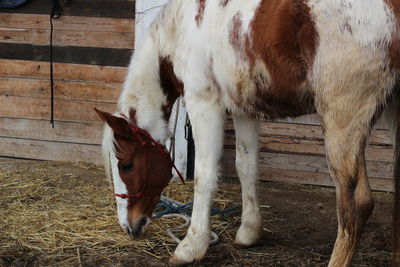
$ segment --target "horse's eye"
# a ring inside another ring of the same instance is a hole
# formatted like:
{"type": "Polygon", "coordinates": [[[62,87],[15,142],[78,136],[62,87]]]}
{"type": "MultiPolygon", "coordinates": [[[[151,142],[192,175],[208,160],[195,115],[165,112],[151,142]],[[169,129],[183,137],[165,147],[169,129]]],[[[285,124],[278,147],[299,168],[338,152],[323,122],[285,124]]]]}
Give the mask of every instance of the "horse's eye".
{"type": "Polygon", "coordinates": [[[119,168],[120,166],[120,168],[123,172],[127,172],[131,170],[133,168],[133,164],[131,163],[127,163],[125,164],[120,164],[119,168]]]}

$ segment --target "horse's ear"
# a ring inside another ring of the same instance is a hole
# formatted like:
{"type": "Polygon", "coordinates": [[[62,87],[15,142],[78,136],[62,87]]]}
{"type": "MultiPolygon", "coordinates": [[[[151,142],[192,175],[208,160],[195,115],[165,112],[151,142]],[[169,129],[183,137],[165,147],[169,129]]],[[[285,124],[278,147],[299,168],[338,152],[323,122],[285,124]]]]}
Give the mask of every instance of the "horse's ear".
{"type": "Polygon", "coordinates": [[[130,128],[128,122],[123,118],[117,117],[107,112],[102,111],[95,108],[94,109],[100,118],[112,128],[115,134],[119,135],[122,137],[131,138],[132,136],[130,128]]]}
{"type": "Polygon", "coordinates": [[[136,114],[136,110],[132,108],[129,110],[129,118],[132,122],[136,123],[137,121],[136,114]]]}
{"type": "Polygon", "coordinates": [[[95,112],[96,112],[103,122],[107,122],[107,118],[111,117],[112,115],[110,113],[102,111],[96,108],[94,108],[95,112]]]}

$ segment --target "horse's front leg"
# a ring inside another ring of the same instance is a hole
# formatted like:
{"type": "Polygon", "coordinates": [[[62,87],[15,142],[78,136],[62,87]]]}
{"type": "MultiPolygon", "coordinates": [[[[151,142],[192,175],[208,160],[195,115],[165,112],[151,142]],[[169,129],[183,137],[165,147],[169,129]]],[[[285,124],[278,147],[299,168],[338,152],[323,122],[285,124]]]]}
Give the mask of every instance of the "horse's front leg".
{"type": "Polygon", "coordinates": [[[210,242],[210,225],[209,221],[211,202],[212,196],[217,187],[218,169],[219,161],[222,153],[223,141],[223,136],[224,110],[220,107],[216,101],[205,101],[201,99],[197,99],[194,101],[187,97],[186,100],[187,109],[191,120],[195,145],[195,177],[194,200],[191,223],[186,236],[178,246],[170,262],[176,264],[190,263],[196,260],[199,260],[204,257],[210,242]]]}
{"type": "Polygon", "coordinates": [[[249,246],[255,244],[260,237],[261,229],[261,217],[258,204],[256,189],[258,174],[258,135],[259,123],[260,122],[241,117],[234,116],[236,143],[236,167],[238,175],[240,179],[242,190],[242,199],[243,205],[241,221],[241,225],[236,235],[235,243],[241,246],[249,246]]]}

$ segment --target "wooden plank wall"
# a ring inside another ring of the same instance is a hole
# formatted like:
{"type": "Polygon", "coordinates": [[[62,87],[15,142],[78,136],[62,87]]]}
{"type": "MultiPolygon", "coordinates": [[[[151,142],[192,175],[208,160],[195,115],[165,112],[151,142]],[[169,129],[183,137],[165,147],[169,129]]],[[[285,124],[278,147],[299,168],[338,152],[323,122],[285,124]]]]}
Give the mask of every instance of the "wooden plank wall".
{"type": "Polygon", "coordinates": [[[49,43],[50,32],[49,11],[53,0],[30,0],[26,5],[16,9],[0,9],[0,156],[53,160],[101,162],[100,147],[102,126],[92,108],[96,107],[110,112],[115,110],[115,106],[134,45],[134,11],[135,4],[133,0],[74,0],[65,4],[63,15],[54,21],[53,42],[54,48],[55,108],[55,129],[51,128],[49,121],[50,116],[49,43]]]}
{"type": "MultiPolygon", "coordinates": [[[[261,123],[260,135],[260,178],[263,180],[330,186],[334,186],[329,174],[325,153],[323,134],[316,115],[307,115],[295,119],[281,120],[273,122],[265,122],[261,123]]],[[[366,153],[367,169],[369,179],[372,189],[383,191],[393,191],[393,150],[389,133],[383,122],[378,122],[372,133],[366,153]]],[[[223,159],[224,176],[233,177],[237,177],[235,169],[235,140],[233,123],[230,118],[226,125],[225,153],[223,159]]]]}

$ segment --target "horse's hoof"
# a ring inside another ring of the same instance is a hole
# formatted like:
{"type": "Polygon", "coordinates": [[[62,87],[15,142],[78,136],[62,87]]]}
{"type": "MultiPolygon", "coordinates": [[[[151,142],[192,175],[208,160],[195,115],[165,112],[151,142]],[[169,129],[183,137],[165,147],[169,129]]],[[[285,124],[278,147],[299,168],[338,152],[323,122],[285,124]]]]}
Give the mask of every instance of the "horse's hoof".
{"type": "Polygon", "coordinates": [[[261,233],[261,226],[247,227],[244,226],[246,225],[242,225],[239,229],[236,235],[235,241],[234,242],[234,246],[244,248],[250,247],[256,244],[260,241],[261,233]]]}
{"type": "Polygon", "coordinates": [[[257,243],[243,243],[236,240],[233,243],[233,245],[235,248],[242,249],[248,248],[253,246],[257,243]]]}
{"type": "Polygon", "coordinates": [[[169,264],[172,266],[187,266],[193,264],[193,262],[187,262],[183,260],[178,258],[178,257],[174,255],[175,256],[172,256],[169,260],[169,264]]]}

